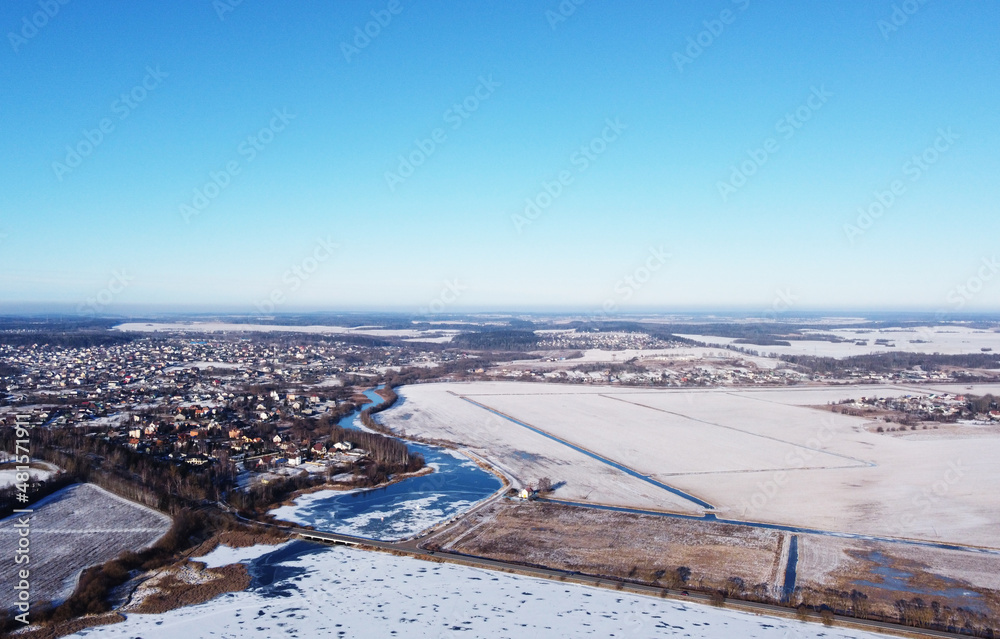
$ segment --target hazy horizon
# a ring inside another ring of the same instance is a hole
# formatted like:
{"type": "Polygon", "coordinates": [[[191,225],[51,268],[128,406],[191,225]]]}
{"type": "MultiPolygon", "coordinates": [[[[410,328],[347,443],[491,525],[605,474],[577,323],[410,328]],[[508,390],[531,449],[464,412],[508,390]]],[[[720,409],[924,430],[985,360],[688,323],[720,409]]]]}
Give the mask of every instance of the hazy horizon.
{"type": "Polygon", "coordinates": [[[288,6],[228,2],[165,6],[58,4],[54,15],[32,23],[38,2],[9,2],[0,7],[7,42],[0,67],[4,188],[0,195],[0,312],[16,304],[63,304],[110,316],[141,304],[241,310],[250,314],[321,308],[461,312],[471,309],[612,309],[614,313],[693,309],[920,309],[951,314],[1000,310],[995,245],[1000,137],[998,6],[913,3],[905,14],[891,3],[850,2],[819,6],[734,0],[694,6],[639,1],[614,5],[596,3],[412,4],[400,1],[332,5],[314,1],[288,6]]]}

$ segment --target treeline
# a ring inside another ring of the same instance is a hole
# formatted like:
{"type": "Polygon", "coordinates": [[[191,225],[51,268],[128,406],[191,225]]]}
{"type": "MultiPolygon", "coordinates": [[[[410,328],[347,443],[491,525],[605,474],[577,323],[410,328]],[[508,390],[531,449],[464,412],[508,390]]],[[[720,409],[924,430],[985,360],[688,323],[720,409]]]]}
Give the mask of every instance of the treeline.
{"type": "MultiPolygon", "coordinates": [[[[28,502],[19,501],[17,497],[22,492],[13,484],[0,488],[0,519],[11,515],[15,509],[24,508],[29,504],[33,504],[47,496],[77,482],[74,476],[65,473],[61,473],[40,481],[32,481],[26,482],[28,502]]],[[[6,469],[11,470],[12,466],[6,469]]]]}
{"type": "MultiPolygon", "coordinates": [[[[215,501],[233,483],[236,468],[228,462],[197,467],[158,459],[105,440],[98,434],[88,434],[82,429],[34,429],[31,436],[32,455],[63,468],[70,477],[95,484],[123,497],[166,512],[172,512],[189,505],[207,500],[215,501]]],[[[13,427],[0,428],[0,444],[3,450],[13,450],[13,427]]]]}
{"type": "Polygon", "coordinates": [[[943,366],[992,369],[1000,368],[1000,354],[984,353],[951,355],[912,353],[900,351],[892,352],[850,356],[843,358],[822,357],[802,355],[781,355],[780,360],[796,365],[818,374],[839,374],[857,371],[880,373],[887,373],[909,369],[919,365],[923,371],[937,371],[943,366]]]}
{"type": "Polygon", "coordinates": [[[759,336],[761,337],[745,338],[741,338],[734,340],[733,344],[745,344],[761,346],[791,346],[790,341],[772,336],[759,336]]]}
{"type": "Polygon", "coordinates": [[[52,316],[31,317],[17,316],[0,316],[0,331],[9,332],[15,331],[58,332],[89,330],[105,330],[121,323],[119,319],[90,318],[79,316],[56,315],[52,316]]]}
{"type": "Polygon", "coordinates": [[[586,373],[595,372],[607,373],[613,375],[624,373],[640,373],[649,371],[646,367],[634,361],[628,361],[621,363],[606,363],[596,362],[581,364],[573,367],[569,370],[586,373]]]}
{"type": "MultiPolygon", "coordinates": [[[[402,472],[414,472],[420,470],[426,464],[423,456],[418,453],[410,453],[408,447],[400,440],[393,437],[358,431],[347,431],[353,436],[366,435],[390,442],[393,446],[387,449],[387,453],[393,457],[387,459],[395,458],[395,463],[405,463],[406,465],[402,472]]],[[[381,431],[386,430],[372,415],[390,409],[398,400],[398,396],[393,388],[387,385],[382,392],[384,402],[365,409],[361,412],[360,419],[363,425],[372,430],[381,431]]],[[[370,450],[367,446],[361,444],[362,449],[370,450]]],[[[381,446],[389,446],[384,442],[381,446]]]]}
{"type": "Polygon", "coordinates": [[[223,318],[207,317],[207,319],[222,319],[227,322],[238,323],[293,326],[326,326],[350,328],[368,327],[375,326],[382,329],[402,329],[413,328],[411,317],[398,314],[363,313],[351,314],[321,313],[301,313],[287,314],[283,313],[271,319],[254,316],[238,317],[227,316],[223,318]]]}
{"type": "Polygon", "coordinates": [[[98,332],[84,331],[61,332],[39,331],[26,332],[0,333],[0,345],[23,346],[42,345],[66,348],[86,348],[123,345],[139,339],[142,335],[115,331],[98,332]]]}
{"type": "Polygon", "coordinates": [[[435,380],[448,376],[465,377],[470,370],[487,369],[497,361],[510,361],[514,359],[529,359],[538,357],[524,353],[514,352],[503,352],[499,353],[484,353],[479,356],[445,361],[434,367],[408,367],[398,371],[389,371],[381,378],[388,389],[409,384],[417,383],[424,380],[435,380]]]}
{"type": "MultiPolygon", "coordinates": [[[[81,575],[73,594],[60,605],[54,606],[49,602],[37,602],[32,606],[31,622],[50,627],[86,615],[96,615],[111,611],[111,595],[114,589],[124,584],[138,571],[144,572],[164,567],[178,560],[182,554],[216,535],[225,531],[243,531],[255,537],[277,536],[274,532],[261,526],[242,523],[230,514],[206,509],[182,509],[174,515],[171,529],[150,548],[139,552],[128,551],[101,565],[86,569],[81,575]]],[[[9,632],[23,627],[21,623],[14,620],[12,614],[0,612],[0,633],[9,632]]]]}
{"type": "Polygon", "coordinates": [[[360,420],[365,427],[373,430],[389,434],[391,435],[391,431],[385,427],[374,418],[373,415],[388,409],[398,401],[398,395],[395,391],[392,385],[387,384],[379,393],[383,398],[383,402],[365,409],[360,413],[360,420]]]}
{"type": "Polygon", "coordinates": [[[987,394],[980,397],[975,397],[967,396],[966,401],[966,405],[969,410],[975,413],[984,413],[989,411],[998,409],[998,404],[1000,404],[1000,398],[996,397],[991,394],[987,394]]]}
{"type": "Polygon", "coordinates": [[[533,348],[537,346],[539,338],[534,331],[528,330],[506,329],[496,329],[456,335],[451,342],[451,347],[473,350],[503,350],[514,351],[533,348]]]}
{"type": "Polygon", "coordinates": [[[797,606],[800,613],[807,610],[818,612],[823,618],[832,620],[835,615],[882,622],[900,624],[906,626],[975,637],[995,638],[1000,636],[994,620],[982,612],[964,607],[952,607],[934,600],[928,602],[919,597],[895,600],[890,607],[873,601],[865,594],[855,589],[850,592],[829,588],[822,591],[811,588],[796,588],[795,596],[801,603],[797,606]]]}
{"type": "Polygon", "coordinates": [[[234,491],[229,494],[227,498],[228,503],[242,513],[251,516],[258,516],[263,515],[275,505],[284,501],[297,491],[308,489],[325,483],[325,477],[304,473],[298,475],[277,477],[265,483],[261,482],[253,485],[245,490],[234,491]]]}
{"type": "MultiPolygon", "coordinates": [[[[388,473],[401,472],[413,472],[423,467],[423,458],[418,454],[412,454],[404,443],[397,439],[376,433],[346,429],[335,425],[332,435],[332,440],[349,442],[354,446],[368,452],[371,460],[380,465],[385,466],[388,473]]],[[[362,422],[367,426],[373,419],[370,414],[362,413],[362,422]]]]}
{"type": "Polygon", "coordinates": [[[260,338],[262,343],[272,344],[280,346],[290,346],[323,344],[332,345],[336,343],[365,347],[384,347],[392,345],[389,340],[372,336],[355,334],[289,333],[277,333],[260,338]]]}

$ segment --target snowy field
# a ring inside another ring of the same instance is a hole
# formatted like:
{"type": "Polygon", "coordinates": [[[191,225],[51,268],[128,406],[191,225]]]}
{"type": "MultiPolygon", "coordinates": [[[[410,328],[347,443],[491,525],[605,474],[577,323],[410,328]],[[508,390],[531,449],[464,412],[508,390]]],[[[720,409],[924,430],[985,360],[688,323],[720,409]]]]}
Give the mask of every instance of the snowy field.
{"type": "MultiPolygon", "coordinates": [[[[115,330],[144,333],[149,332],[189,332],[204,333],[227,332],[262,332],[266,333],[281,332],[338,335],[363,335],[381,337],[419,338],[427,334],[452,336],[460,331],[452,330],[434,330],[429,332],[413,329],[381,329],[373,327],[358,327],[352,328],[337,326],[312,325],[308,326],[228,323],[222,322],[190,322],[156,323],[133,322],[120,324],[114,327],[115,330]]],[[[433,338],[425,341],[439,341],[433,338]]]]}
{"type": "MultiPolygon", "coordinates": [[[[817,340],[792,340],[789,346],[771,345],[735,344],[739,347],[764,353],[783,355],[807,355],[839,358],[866,354],[898,351],[922,353],[959,354],[981,353],[984,347],[1000,353],[1000,332],[956,326],[939,326],[934,327],[871,329],[833,329],[820,331],[804,330],[803,334],[814,333],[832,334],[849,341],[836,343],[817,340]],[[888,344],[875,344],[876,340],[888,340],[888,344]],[[867,341],[865,345],[857,345],[855,341],[867,341]]],[[[734,338],[690,334],[680,335],[710,345],[726,345],[735,342],[734,338]]]]}
{"type": "Polygon", "coordinates": [[[192,558],[192,561],[204,563],[206,568],[217,568],[238,563],[248,563],[278,549],[279,545],[259,545],[235,548],[224,545],[220,545],[206,555],[192,558]]]}
{"type": "MultiPolygon", "coordinates": [[[[863,386],[834,388],[651,390],[495,382],[425,384],[402,387],[403,404],[379,415],[384,424],[410,433],[462,442],[487,460],[502,466],[524,482],[545,474],[559,485],[555,498],[637,507],[654,507],[672,511],[699,510],[662,490],[641,496],[630,488],[636,480],[607,465],[588,459],[589,467],[581,466],[581,453],[463,400],[464,396],[713,504],[719,517],[790,525],[848,533],[900,537],[1000,547],[1000,493],[987,487],[1000,485],[1000,437],[995,429],[972,429],[960,436],[943,432],[917,436],[873,432],[867,420],[809,407],[850,397],[910,394],[915,390],[904,386],[863,386]]],[[[964,385],[949,390],[961,394],[964,385]]]]}
{"type": "Polygon", "coordinates": [[[378,416],[384,425],[412,436],[438,438],[465,445],[523,485],[533,484],[543,477],[549,477],[555,482],[566,482],[556,491],[559,498],[697,514],[704,511],[690,502],[532,431],[519,427],[447,392],[463,393],[475,388],[519,389],[524,392],[566,391],[566,386],[487,383],[470,385],[448,385],[434,384],[407,386],[397,390],[403,401],[378,416]]]}
{"type": "Polygon", "coordinates": [[[130,614],[126,622],[84,630],[73,637],[148,639],[184,637],[244,638],[301,637],[363,637],[438,638],[457,636],[501,638],[599,637],[603,638],[692,637],[707,639],[800,639],[823,637],[827,639],[875,639],[883,635],[823,626],[588,587],[345,548],[326,548],[294,542],[250,564],[255,583],[249,591],[226,594],[206,603],[157,615],[130,614]]]}
{"type": "MultiPolygon", "coordinates": [[[[149,546],[166,533],[171,524],[170,518],[153,510],[118,497],[92,484],[83,484],[68,487],[36,503],[30,522],[30,568],[32,601],[61,600],[71,595],[82,569],[113,559],[126,550],[137,551],[149,546]]],[[[0,607],[5,609],[14,604],[14,577],[22,566],[15,565],[13,550],[17,544],[18,530],[14,526],[19,514],[0,521],[0,547],[10,550],[0,555],[0,607]]]]}
{"type": "MultiPolygon", "coordinates": [[[[0,488],[8,487],[17,483],[16,477],[19,472],[14,468],[0,470],[0,488]]],[[[43,469],[31,468],[28,473],[32,481],[43,481],[53,476],[56,472],[43,469]]]]}

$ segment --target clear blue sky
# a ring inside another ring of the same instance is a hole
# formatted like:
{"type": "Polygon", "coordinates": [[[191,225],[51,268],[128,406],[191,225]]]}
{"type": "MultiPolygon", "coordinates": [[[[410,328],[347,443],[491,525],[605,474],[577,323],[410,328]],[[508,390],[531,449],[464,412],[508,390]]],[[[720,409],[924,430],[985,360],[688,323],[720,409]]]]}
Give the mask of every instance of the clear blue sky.
{"type": "Polygon", "coordinates": [[[277,309],[389,307],[402,310],[496,308],[598,308],[609,300],[615,309],[699,307],[769,309],[785,293],[797,308],[917,308],[967,310],[1000,308],[1000,274],[982,262],[1000,254],[1000,7],[996,3],[896,2],[845,1],[821,3],[759,0],[583,2],[563,21],[559,1],[337,2],[190,1],[165,3],[7,0],[0,13],[0,310],[16,302],[62,302],[112,313],[133,304],[184,304],[252,311],[276,291],[277,309]],[[422,158],[417,141],[434,151],[407,177],[396,179],[401,155],[422,158]],[[859,212],[897,188],[882,216],[858,221],[859,212]],[[526,199],[540,200],[546,183],[559,195],[526,217],[526,199]],[[209,206],[195,196],[215,176],[225,188],[208,187],[209,206]],[[318,242],[327,239],[339,246],[328,253],[318,242]],[[732,174],[745,162],[749,178],[732,174]],[[459,292],[441,295],[447,281],[459,292]]]}

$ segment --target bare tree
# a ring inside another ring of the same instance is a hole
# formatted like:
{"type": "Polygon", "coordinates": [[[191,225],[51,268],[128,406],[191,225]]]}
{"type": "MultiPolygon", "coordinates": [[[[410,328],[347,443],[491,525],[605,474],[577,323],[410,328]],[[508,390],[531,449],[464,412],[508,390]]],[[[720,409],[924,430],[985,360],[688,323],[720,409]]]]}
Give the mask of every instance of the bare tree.
{"type": "Polygon", "coordinates": [[[537,492],[542,493],[548,493],[552,492],[553,488],[551,479],[548,477],[542,477],[538,482],[537,488],[537,492]]]}

